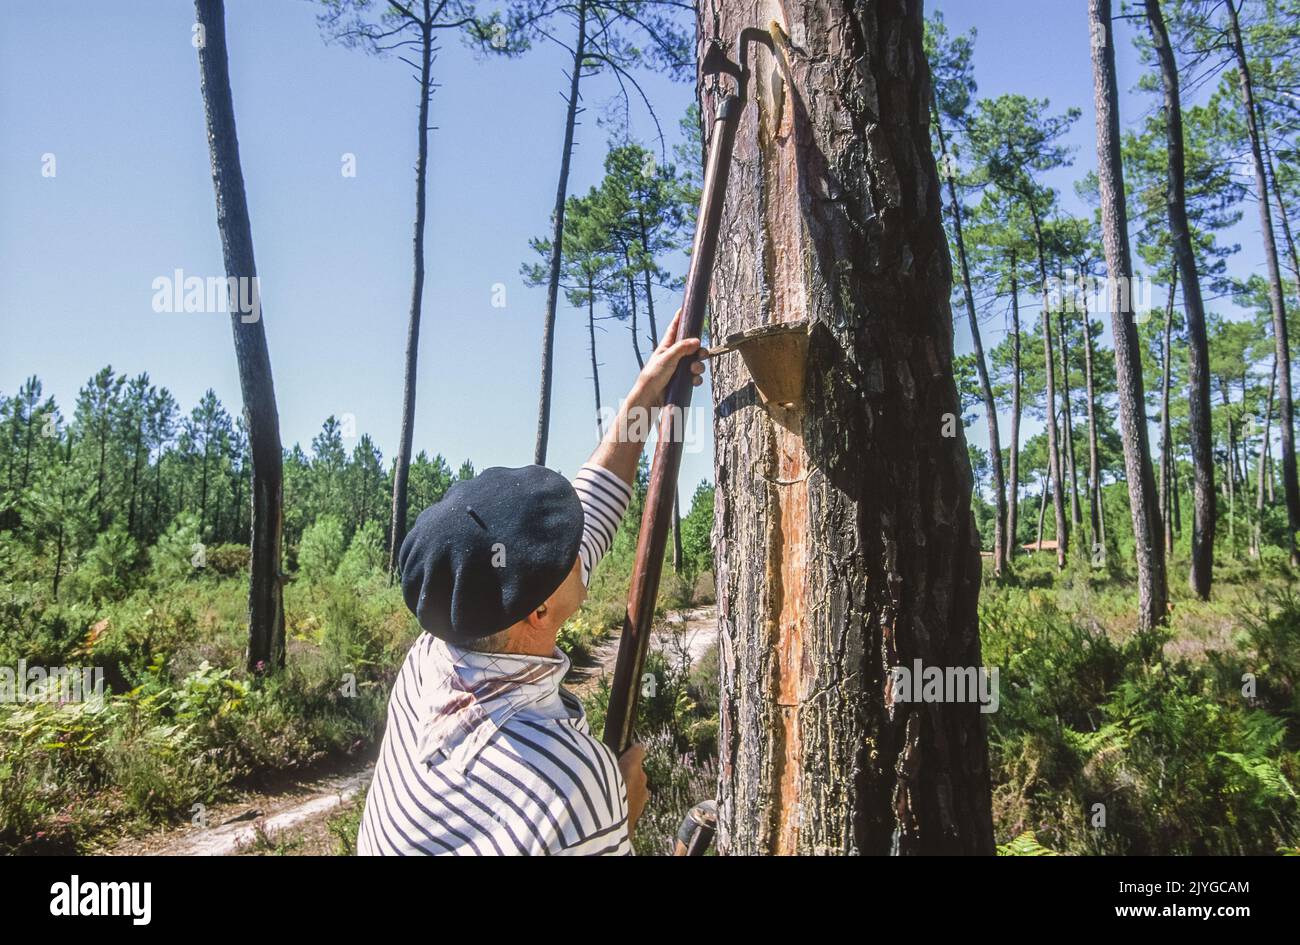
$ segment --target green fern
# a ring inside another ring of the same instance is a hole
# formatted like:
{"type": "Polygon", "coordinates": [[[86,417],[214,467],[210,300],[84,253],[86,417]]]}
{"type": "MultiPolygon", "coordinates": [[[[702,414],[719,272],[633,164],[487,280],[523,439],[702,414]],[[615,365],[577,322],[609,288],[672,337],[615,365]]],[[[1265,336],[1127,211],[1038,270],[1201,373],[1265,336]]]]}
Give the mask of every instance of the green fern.
{"type": "Polygon", "coordinates": [[[1040,844],[1032,831],[1026,831],[1008,843],[997,846],[997,855],[1002,856],[1059,856],[1060,854],[1040,844]]]}

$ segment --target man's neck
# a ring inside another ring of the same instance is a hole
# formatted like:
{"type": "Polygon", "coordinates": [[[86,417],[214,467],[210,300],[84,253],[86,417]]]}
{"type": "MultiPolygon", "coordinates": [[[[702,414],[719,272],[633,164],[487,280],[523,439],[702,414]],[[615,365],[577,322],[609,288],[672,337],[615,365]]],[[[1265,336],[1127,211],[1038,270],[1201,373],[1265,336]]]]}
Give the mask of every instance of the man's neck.
{"type": "Polygon", "coordinates": [[[492,652],[506,654],[529,655],[549,658],[554,655],[556,647],[556,633],[539,630],[523,620],[507,630],[502,641],[498,642],[492,637],[488,646],[470,648],[480,652],[492,652]]]}

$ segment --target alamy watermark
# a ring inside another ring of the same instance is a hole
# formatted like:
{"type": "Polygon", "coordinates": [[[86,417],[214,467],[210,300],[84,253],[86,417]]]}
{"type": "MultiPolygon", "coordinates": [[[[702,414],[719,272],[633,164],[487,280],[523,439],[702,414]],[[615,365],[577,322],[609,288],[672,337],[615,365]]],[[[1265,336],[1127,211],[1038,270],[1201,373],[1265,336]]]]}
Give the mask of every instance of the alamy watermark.
{"type": "Polygon", "coordinates": [[[151,284],[153,291],[152,306],[154,313],[221,313],[238,314],[243,323],[254,323],[260,320],[260,292],[259,277],[186,276],[182,269],[176,269],[171,276],[158,276],[151,284]]]}
{"type": "Polygon", "coordinates": [[[1116,300],[1119,312],[1131,312],[1139,323],[1147,321],[1154,306],[1155,286],[1151,280],[1139,274],[1128,277],[1115,278],[1068,272],[1064,276],[1048,277],[1045,288],[1048,304],[1051,309],[1069,314],[1085,312],[1110,314],[1112,310],[1112,299],[1116,300]]]}
{"type": "Polygon", "coordinates": [[[997,712],[999,704],[999,671],[997,667],[992,668],[968,666],[923,666],[921,659],[914,659],[911,667],[900,665],[892,667],[890,671],[892,703],[911,702],[952,703],[974,702],[979,704],[981,713],[997,712]]]}
{"type": "Polygon", "coordinates": [[[28,665],[25,659],[19,659],[16,669],[0,665],[0,703],[48,702],[53,703],[87,703],[93,705],[102,705],[104,696],[104,672],[102,667],[74,666],[45,667],[28,665]]]}
{"type": "Polygon", "coordinates": [[[671,442],[681,442],[685,453],[698,453],[705,449],[707,441],[703,424],[712,420],[707,411],[698,411],[674,406],[653,408],[634,406],[619,409],[603,405],[599,413],[599,430],[606,433],[615,425],[618,441],[646,443],[652,431],[659,430],[666,433],[671,442]]]}

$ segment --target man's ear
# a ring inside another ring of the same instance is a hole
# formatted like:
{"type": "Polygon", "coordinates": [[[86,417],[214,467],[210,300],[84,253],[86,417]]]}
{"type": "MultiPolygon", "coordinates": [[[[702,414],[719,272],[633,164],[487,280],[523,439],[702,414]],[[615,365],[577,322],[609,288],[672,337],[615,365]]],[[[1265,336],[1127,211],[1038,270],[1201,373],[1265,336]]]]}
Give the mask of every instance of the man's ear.
{"type": "Polygon", "coordinates": [[[549,607],[547,601],[540,605],[529,612],[526,621],[533,630],[540,632],[547,632],[549,629],[548,625],[549,617],[549,607]]]}

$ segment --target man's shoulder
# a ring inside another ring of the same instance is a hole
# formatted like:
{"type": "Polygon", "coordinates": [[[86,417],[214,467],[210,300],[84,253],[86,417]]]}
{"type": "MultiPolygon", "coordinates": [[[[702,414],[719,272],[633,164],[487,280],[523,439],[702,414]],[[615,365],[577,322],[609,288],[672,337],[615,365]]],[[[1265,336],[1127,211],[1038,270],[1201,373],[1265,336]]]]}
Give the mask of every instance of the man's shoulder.
{"type": "Polygon", "coordinates": [[[529,799],[545,812],[537,822],[544,833],[550,833],[548,844],[552,852],[591,853],[628,850],[626,792],[614,752],[571,719],[551,719],[513,716],[495,733],[475,764],[483,764],[493,775],[503,792],[529,799]]]}
{"type": "Polygon", "coordinates": [[[618,773],[617,758],[607,745],[591,734],[582,716],[565,718],[540,718],[518,714],[507,721],[492,740],[503,750],[512,752],[525,759],[553,764],[580,765],[586,770],[593,766],[618,773]]]}

